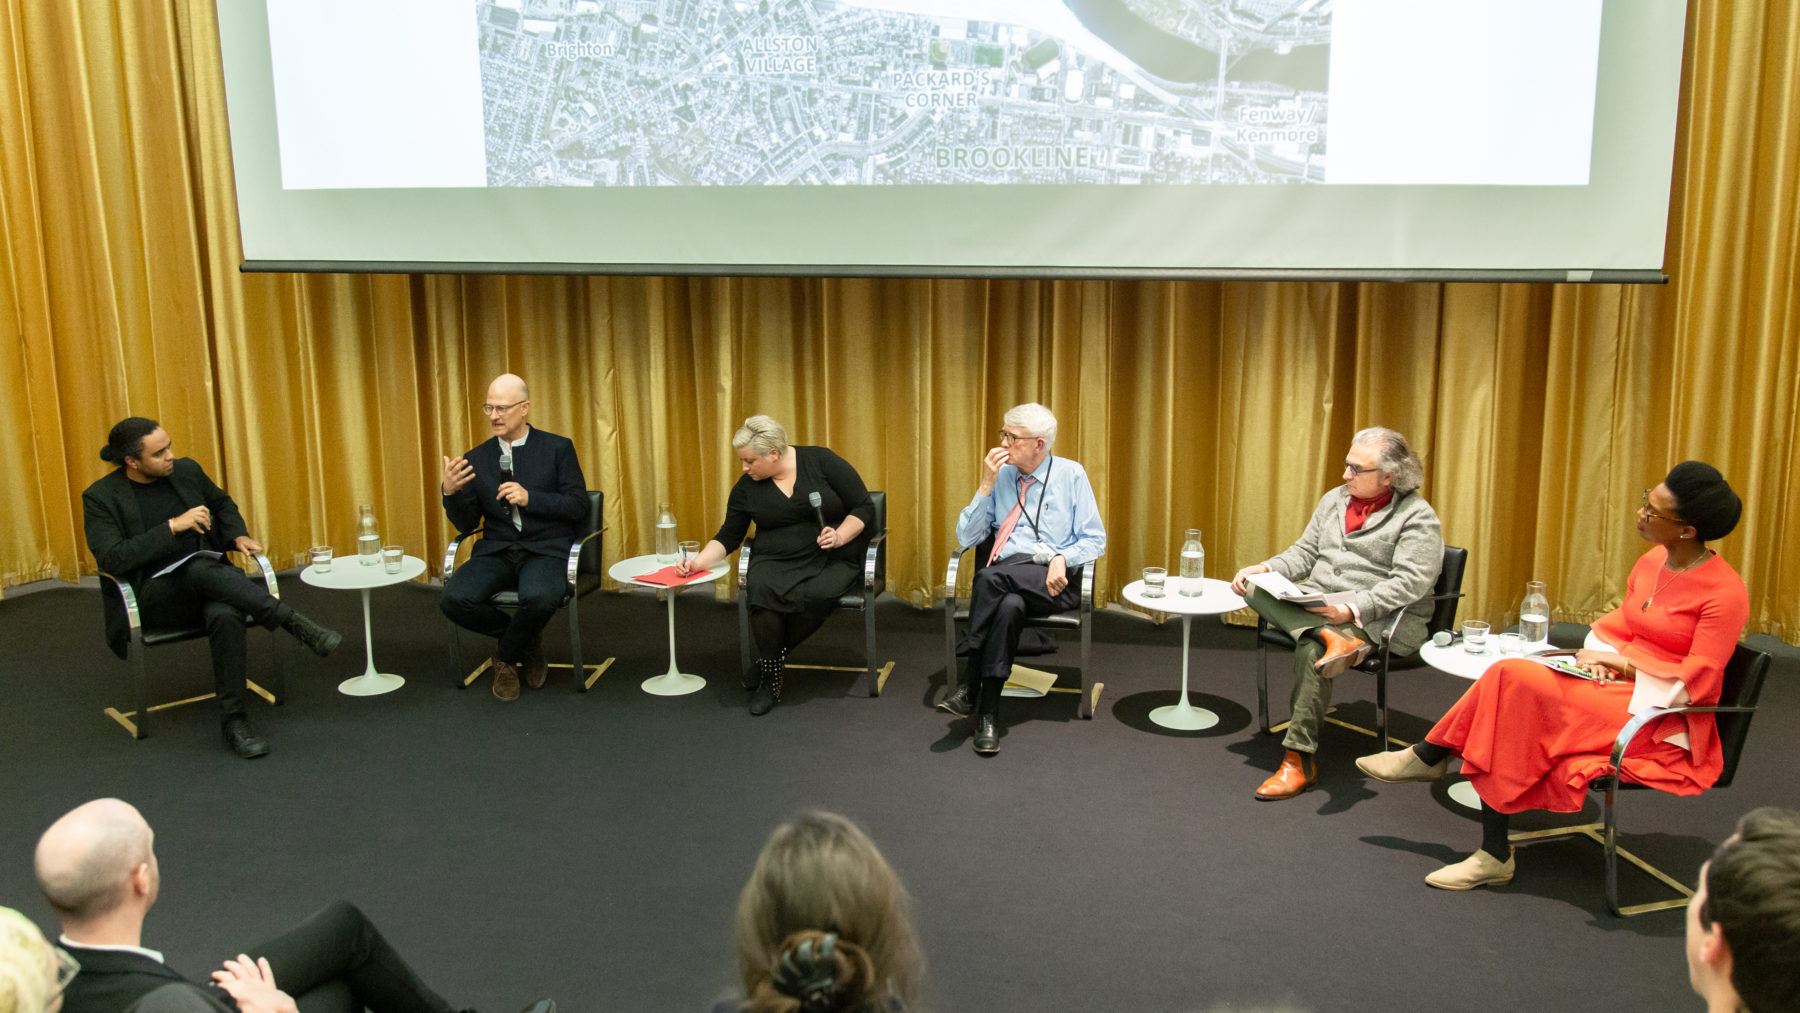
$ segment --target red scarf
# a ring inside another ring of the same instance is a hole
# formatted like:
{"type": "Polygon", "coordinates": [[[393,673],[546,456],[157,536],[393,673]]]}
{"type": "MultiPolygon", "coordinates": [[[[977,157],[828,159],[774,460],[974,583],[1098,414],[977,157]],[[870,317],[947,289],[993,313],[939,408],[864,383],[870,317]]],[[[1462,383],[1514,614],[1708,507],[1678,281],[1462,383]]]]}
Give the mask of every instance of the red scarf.
{"type": "Polygon", "coordinates": [[[1377,497],[1369,499],[1350,497],[1347,507],[1345,522],[1345,534],[1354,533],[1362,527],[1370,514],[1388,505],[1393,497],[1393,489],[1390,487],[1377,497]]]}

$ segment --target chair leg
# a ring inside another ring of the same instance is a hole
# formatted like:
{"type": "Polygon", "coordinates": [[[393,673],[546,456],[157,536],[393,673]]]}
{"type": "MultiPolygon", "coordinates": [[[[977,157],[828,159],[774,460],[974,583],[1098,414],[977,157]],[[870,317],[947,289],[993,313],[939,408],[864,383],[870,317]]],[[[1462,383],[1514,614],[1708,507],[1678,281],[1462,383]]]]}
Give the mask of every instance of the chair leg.
{"type": "Polygon", "coordinates": [[[148,737],[148,722],[149,706],[147,692],[146,664],[143,643],[135,640],[128,645],[131,655],[134,703],[136,709],[133,735],[137,740],[148,737]]]}
{"type": "Polygon", "coordinates": [[[1092,614],[1081,616],[1080,641],[1081,645],[1078,684],[1080,695],[1079,718],[1090,720],[1093,716],[1093,703],[1088,692],[1088,686],[1092,679],[1090,670],[1092,614]]]}
{"type": "Polygon", "coordinates": [[[737,598],[738,621],[740,638],[740,671],[741,677],[747,685],[755,662],[753,655],[748,614],[747,589],[740,589],[737,598]]]}
{"type": "Polygon", "coordinates": [[[863,611],[865,630],[865,663],[867,683],[867,695],[871,697],[879,697],[881,689],[875,627],[874,596],[865,594],[863,611]]]}
{"type": "Polygon", "coordinates": [[[578,604],[579,600],[578,596],[571,596],[567,610],[573,671],[574,689],[579,692],[586,692],[588,688],[585,677],[585,668],[583,660],[578,604]]]}
{"type": "Polygon", "coordinates": [[[1605,887],[1606,898],[1609,910],[1616,916],[1622,916],[1619,902],[1617,868],[1616,818],[1614,805],[1618,779],[1616,775],[1609,778],[1603,802],[1603,840],[1605,887]]]}
{"type": "Polygon", "coordinates": [[[1258,643],[1259,662],[1257,672],[1257,689],[1258,711],[1261,731],[1266,735],[1272,732],[1268,704],[1268,682],[1267,667],[1269,652],[1266,644],[1258,643]]]}
{"type": "Polygon", "coordinates": [[[463,668],[462,657],[460,652],[458,628],[455,623],[446,619],[449,634],[448,639],[448,651],[454,679],[456,684],[459,688],[466,688],[469,682],[467,675],[463,668]]]}
{"type": "Polygon", "coordinates": [[[955,619],[956,601],[954,597],[945,599],[944,639],[946,696],[955,692],[959,681],[957,661],[955,652],[956,642],[956,630],[955,619]]]}
{"type": "Polygon", "coordinates": [[[287,696],[285,681],[285,670],[282,663],[279,638],[274,631],[269,631],[268,639],[270,647],[270,667],[275,698],[273,702],[274,706],[281,706],[285,703],[287,696]]]}
{"type": "Polygon", "coordinates": [[[1387,666],[1384,664],[1376,673],[1376,690],[1378,717],[1377,723],[1378,749],[1385,751],[1389,746],[1389,712],[1387,700],[1387,666]]]}

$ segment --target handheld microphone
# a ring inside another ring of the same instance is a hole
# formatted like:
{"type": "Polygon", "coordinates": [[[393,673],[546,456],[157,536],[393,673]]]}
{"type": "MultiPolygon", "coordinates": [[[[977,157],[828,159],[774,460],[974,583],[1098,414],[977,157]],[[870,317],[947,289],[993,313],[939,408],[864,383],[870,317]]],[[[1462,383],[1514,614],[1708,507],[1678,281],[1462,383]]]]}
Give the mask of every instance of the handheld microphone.
{"type": "Polygon", "coordinates": [[[505,447],[502,451],[499,461],[500,472],[502,481],[507,482],[514,481],[513,457],[510,447],[505,447]]]}
{"type": "Polygon", "coordinates": [[[1454,639],[1454,634],[1449,631],[1439,631],[1433,635],[1432,640],[1439,647],[1448,647],[1454,639]]]}
{"type": "Polygon", "coordinates": [[[809,494],[809,502],[814,509],[816,518],[822,531],[826,526],[822,513],[822,497],[819,492],[815,491],[809,494]]]}

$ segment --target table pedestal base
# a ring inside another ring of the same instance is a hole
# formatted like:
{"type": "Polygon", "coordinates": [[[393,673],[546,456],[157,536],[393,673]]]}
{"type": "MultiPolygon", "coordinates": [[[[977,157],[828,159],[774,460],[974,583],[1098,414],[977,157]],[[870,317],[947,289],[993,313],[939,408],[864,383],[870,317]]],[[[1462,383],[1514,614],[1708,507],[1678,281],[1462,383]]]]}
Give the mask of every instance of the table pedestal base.
{"type": "Polygon", "coordinates": [[[640,686],[647,693],[663,696],[676,696],[690,694],[698,691],[706,685],[705,678],[672,670],[667,673],[647,679],[640,686]]]}
{"type": "Polygon", "coordinates": [[[381,673],[376,670],[372,654],[372,635],[369,610],[370,588],[361,588],[361,595],[365,648],[366,668],[363,674],[340,683],[338,689],[341,694],[356,696],[373,696],[395,691],[404,685],[405,679],[396,675],[381,673]]]}
{"type": "Polygon", "coordinates": [[[405,678],[396,675],[369,671],[359,676],[348,679],[339,684],[338,689],[341,694],[356,696],[371,696],[384,694],[401,688],[405,683],[405,678]]]}
{"type": "Polygon", "coordinates": [[[1468,808],[1479,811],[1482,807],[1481,801],[1471,782],[1463,778],[1449,787],[1447,793],[1452,800],[1468,808]]]}
{"type": "Polygon", "coordinates": [[[1162,727],[1177,730],[1202,730],[1210,728],[1218,724],[1220,720],[1219,714],[1204,708],[1194,707],[1184,699],[1181,703],[1159,707],[1152,710],[1149,716],[1152,722],[1162,727]]]}

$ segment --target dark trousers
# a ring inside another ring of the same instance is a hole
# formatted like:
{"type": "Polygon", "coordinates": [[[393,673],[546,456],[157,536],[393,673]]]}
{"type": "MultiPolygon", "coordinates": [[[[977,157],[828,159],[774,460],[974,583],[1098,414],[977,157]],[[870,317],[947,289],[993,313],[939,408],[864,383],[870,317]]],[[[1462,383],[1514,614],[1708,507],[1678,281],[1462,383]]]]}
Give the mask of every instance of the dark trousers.
{"type": "Polygon", "coordinates": [[[968,633],[957,653],[968,658],[966,680],[1008,678],[1026,619],[1067,611],[1079,607],[1082,567],[1072,567],[1067,570],[1068,584],[1060,594],[1051,597],[1046,588],[1048,565],[1032,562],[1031,556],[1019,555],[1002,559],[980,570],[974,578],[970,604],[968,633]]]}
{"type": "Polygon", "coordinates": [[[369,919],[355,906],[341,900],[325,907],[279,937],[249,952],[251,957],[267,957],[278,987],[296,999],[302,1013],[358,1013],[365,1009],[378,1013],[450,1013],[452,1006],[420,980],[369,919]]]}
{"type": "Polygon", "coordinates": [[[516,665],[522,663],[528,652],[563,603],[568,585],[566,556],[554,557],[529,554],[515,546],[500,552],[473,557],[455,570],[443,589],[440,608],[451,621],[468,630],[499,640],[495,651],[502,660],[516,665]],[[496,593],[516,589],[520,605],[512,616],[489,601],[496,593]]]}
{"type": "Polygon", "coordinates": [[[795,647],[819,629],[832,613],[831,604],[813,605],[799,612],[785,612],[753,606],[749,608],[749,623],[757,654],[760,659],[776,660],[782,653],[795,647]]]}
{"type": "Polygon", "coordinates": [[[191,626],[197,622],[203,624],[208,634],[216,694],[224,721],[245,716],[247,653],[246,615],[268,629],[276,628],[292,611],[267,593],[266,587],[227,562],[201,557],[192,559],[175,572],[148,580],[138,592],[141,622],[148,628],[191,626]]]}

